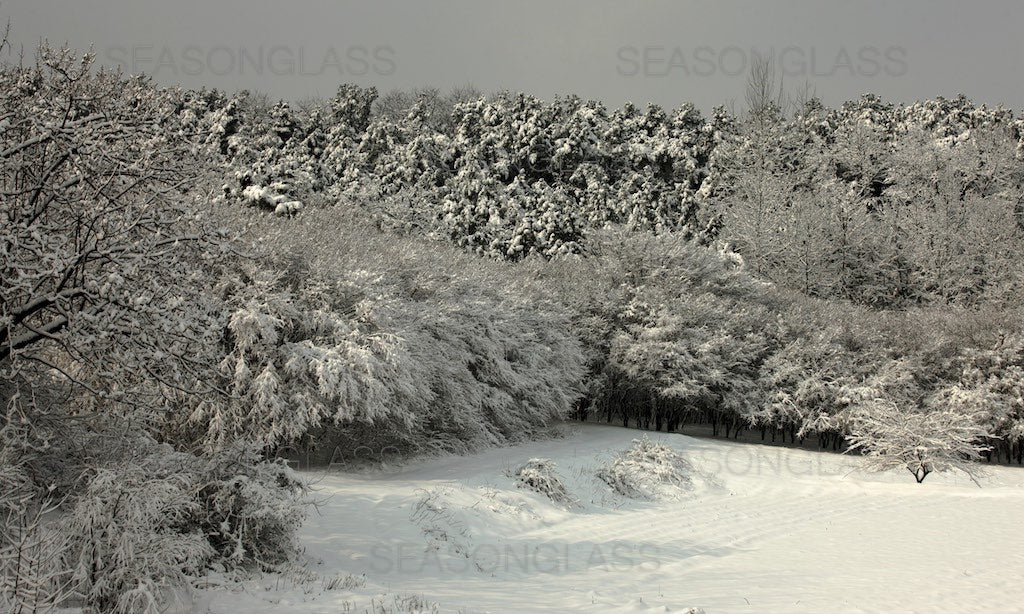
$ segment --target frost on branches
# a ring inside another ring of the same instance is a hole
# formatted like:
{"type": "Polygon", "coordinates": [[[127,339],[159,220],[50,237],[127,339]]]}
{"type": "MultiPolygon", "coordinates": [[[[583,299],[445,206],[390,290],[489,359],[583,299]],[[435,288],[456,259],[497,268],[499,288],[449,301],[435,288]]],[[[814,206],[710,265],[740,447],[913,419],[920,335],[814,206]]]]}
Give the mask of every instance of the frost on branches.
{"type": "Polygon", "coordinates": [[[867,469],[879,471],[901,467],[909,471],[919,484],[933,471],[961,470],[976,481],[977,463],[990,448],[988,442],[992,435],[978,407],[949,404],[943,392],[927,394],[917,377],[922,371],[904,361],[894,363],[863,386],[849,387],[840,401],[850,406],[849,452],[859,451],[865,455],[867,469]]]}
{"type": "Polygon", "coordinates": [[[571,495],[566,487],[562,478],[558,473],[556,464],[549,459],[532,458],[510,473],[515,479],[517,487],[530,490],[544,495],[556,503],[565,507],[570,508],[577,504],[576,498],[571,495]]]}
{"type": "Polygon", "coordinates": [[[201,223],[185,190],[193,185],[197,169],[190,162],[190,142],[172,136],[180,127],[166,112],[164,95],[141,81],[125,80],[107,74],[89,75],[89,59],[79,63],[66,52],[45,50],[37,67],[3,71],[5,122],[0,137],[3,186],[2,275],[0,294],[0,361],[9,379],[26,370],[49,369],[89,386],[109,386],[108,395],[123,395],[127,382],[141,375],[171,387],[195,388],[199,368],[188,361],[170,359],[159,372],[152,367],[160,358],[194,355],[209,341],[208,319],[197,287],[207,265],[217,259],[219,237],[201,223]],[[77,371],[67,358],[90,364],[98,379],[77,371]]]}
{"type": "Polygon", "coordinates": [[[867,458],[866,468],[881,471],[896,468],[905,468],[920,483],[933,471],[961,470],[975,480],[977,471],[976,462],[982,459],[982,453],[990,448],[983,443],[989,434],[985,428],[957,411],[936,409],[931,411],[900,411],[894,404],[873,398],[861,404],[863,411],[854,416],[848,451],[862,450],[867,458]]]}
{"type": "Polygon", "coordinates": [[[217,448],[242,438],[262,447],[293,442],[325,423],[334,424],[355,421],[373,422],[394,416],[398,422],[411,419],[400,411],[403,404],[394,391],[408,385],[401,346],[391,335],[372,331],[358,317],[359,304],[347,303],[345,288],[311,280],[290,289],[280,282],[281,275],[248,264],[222,283],[221,290],[229,297],[224,354],[216,369],[220,380],[233,393],[226,402],[215,399],[199,403],[188,419],[204,428],[206,441],[217,448]]]}
{"type": "Polygon", "coordinates": [[[145,81],[91,70],[91,57],[78,58],[68,51],[42,48],[34,65],[0,67],[0,191],[0,441],[0,609],[30,612],[74,603],[103,611],[156,612],[166,598],[165,588],[216,563],[240,567],[273,564],[294,554],[291,541],[302,507],[303,483],[275,464],[262,461],[244,441],[216,450],[200,450],[184,419],[197,398],[222,399],[231,394],[214,383],[223,318],[222,304],[207,291],[235,250],[202,216],[201,164],[202,135],[191,131],[189,111],[177,105],[178,91],[156,89],[145,81]]]}
{"type": "Polygon", "coordinates": [[[615,492],[628,498],[644,500],[675,499],[682,493],[693,489],[692,477],[696,472],[690,463],[675,451],[664,444],[652,442],[646,437],[633,440],[631,448],[619,453],[608,463],[597,471],[597,477],[607,484],[615,492]]]}

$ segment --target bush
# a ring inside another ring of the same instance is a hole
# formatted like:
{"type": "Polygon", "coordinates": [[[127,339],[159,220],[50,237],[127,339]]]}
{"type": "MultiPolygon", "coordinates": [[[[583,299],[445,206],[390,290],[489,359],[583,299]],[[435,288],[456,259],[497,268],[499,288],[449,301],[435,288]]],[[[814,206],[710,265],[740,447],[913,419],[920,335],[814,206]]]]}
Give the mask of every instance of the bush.
{"type": "Polygon", "coordinates": [[[548,459],[532,458],[513,472],[517,487],[533,491],[544,495],[556,503],[568,507],[575,505],[576,499],[569,493],[556,470],[556,464],[548,459]]]}
{"type": "MultiPolygon", "coordinates": [[[[0,528],[7,539],[0,547],[0,602],[11,611],[30,611],[78,603],[101,612],[160,612],[170,595],[211,566],[243,570],[273,568],[298,554],[297,530],[305,516],[307,488],[303,482],[283,463],[262,461],[255,450],[239,445],[202,456],[174,451],[169,445],[143,441],[114,443],[119,455],[84,461],[69,453],[67,462],[79,465],[80,485],[65,495],[39,487],[22,467],[8,464],[0,467],[0,528]]],[[[93,441],[86,448],[104,454],[93,441]]]]}
{"type": "Polygon", "coordinates": [[[97,469],[70,511],[64,528],[69,538],[65,563],[72,569],[86,603],[103,611],[130,612],[158,612],[166,589],[188,585],[188,576],[197,575],[214,563],[226,568],[268,569],[286,561],[299,551],[295,533],[305,516],[305,484],[284,463],[262,462],[254,451],[238,446],[203,458],[171,450],[169,446],[157,446],[119,465],[97,469]]]}
{"type": "Polygon", "coordinates": [[[693,484],[691,476],[694,472],[692,465],[676,452],[664,444],[651,442],[646,436],[640,439],[635,439],[631,448],[620,453],[607,465],[597,472],[597,477],[609,485],[616,493],[632,499],[649,500],[672,499],[682,490],[692,490],[693,484]]]}
{"type": "Polygon", "coordinates": [[[308,211],[295,220],[267,219],[248,228],[260,244],[273,246],[275,259],[301,253],[304,261],[288,289],[281,282],[266,283],[267,291],[242,290],[245,310],[239,312],[238,330],[225,371],[253,384],[241,389],[254,400],[236,404],[217,426],[230,439],[231,433],[254,433],[271,443],[290,443],[307,433],[322,446],[404,450],[443,450],[460,452],[483,445],[499,445],[540,435],[553,423],[566,417],[581,394],[586,361],[566,310],[519,265],[477,259],[443,246],[387,235],[340,208],[308,211]]]}
{"type": "Polygon", "coordinates": [[[187,585],[187,576],[199,573],[217,555],[196,519],[203,513],[197,493],[201,485],[187,455],[175,453],[162,453],[142,459],[133,459],[119,466],[98,468],[69,513],[65,528],[72,537],[65,554],[67,567],[72,573],[84,603],[102,612],[155,612],[169,588],[187,585]]]}

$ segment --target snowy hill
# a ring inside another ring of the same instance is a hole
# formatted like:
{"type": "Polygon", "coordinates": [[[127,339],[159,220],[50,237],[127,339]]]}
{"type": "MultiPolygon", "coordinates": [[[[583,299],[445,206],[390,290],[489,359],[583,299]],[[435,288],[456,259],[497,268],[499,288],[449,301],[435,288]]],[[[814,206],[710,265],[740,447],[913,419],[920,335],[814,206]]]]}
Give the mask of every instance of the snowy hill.
{"type": "Polygon", "coordinates": [[[352,475],[311,473],[323,503],[301,530],[308,561],[295,571],[203,591],[192,608],[197,612],[566,612],[664,611],[749,612],[1009,611],[1020,606],[1019,578],[1024,576],[1024,537],[1018,528],[1024,496],[1024,471],[1003,467],[988,468],[979,488],[964,475],[942,474],[917,485],[909,473],[866,474],[857,470],[860,458],[654,433],[650,437],[678,451],[693,466],[688,487],[655,501],[636,501],[617,495],[595,474],[640,435],[637,431],[588,424],[571,426],[568,437],[469,455],[416,461],[400,469],[352,475]],[[531,458],[551,459],[575,503],[565,507],[536,492],[517,488],[512,472],[531,458]]]}

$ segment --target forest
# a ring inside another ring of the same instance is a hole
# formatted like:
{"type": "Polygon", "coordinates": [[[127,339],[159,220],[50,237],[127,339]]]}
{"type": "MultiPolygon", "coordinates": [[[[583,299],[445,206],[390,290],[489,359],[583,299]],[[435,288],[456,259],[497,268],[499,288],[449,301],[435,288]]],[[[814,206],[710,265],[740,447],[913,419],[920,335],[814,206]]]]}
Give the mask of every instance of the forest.
{"type": "Polygon", "coordinates": [[[724,438],[741,433],[860,454],[872,467],[906,469],[920,483],[933,471],[968,470],[977,462],[1024,462],[1024,274],[1024,115],[975,105],[964,96],[898,105],[869,94],[831,109],[812,96],[791,102],[761,95],[747,112],[627,105],[615,109],[571,95],[546,102],[526,93],[425,90],[387,93],[348,84],[329,99],[276,103],[257,93],[168,88],[94,66],[92,55],[42,46],[34,61],[0,66],[0,405],[0,606],[16,613],[72,604],[107,612],[158,612],[168,591],[209,569],[271,570],[297,555],[296,529],[310,510],[311,486],[285,460],[298,449],[323,461],[361,449],[396,457],[466,452],[544,437],[562,420],[593,420],[664,432],[702,423],[724,438]]]}

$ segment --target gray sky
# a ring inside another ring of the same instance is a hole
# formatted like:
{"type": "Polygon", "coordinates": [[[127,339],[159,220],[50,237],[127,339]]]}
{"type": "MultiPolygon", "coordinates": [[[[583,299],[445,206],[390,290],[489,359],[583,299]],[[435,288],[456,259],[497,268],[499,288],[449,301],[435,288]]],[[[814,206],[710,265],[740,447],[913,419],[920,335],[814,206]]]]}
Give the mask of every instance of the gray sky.
{"type": "Polygon", "coordinates": [[[790,92],[807,83],[830,105],[871,91],[897,103],[963,92],[977,102],[1024,110],[1024,3],[1019,0],[785,1],[708,0],[611,2],[599,0],[573,2],[454,0],[425,2],[310,0],[162,0],[1,0],[0,15],[12,19],[12,40],[30,50],[40,37],[86,50],[92,44],[100,62],[154,75],[159,83],[257,90],[289,100],[331,95],[342,81],[377,86],[381,91],[427,85],[446,88],[469,83],[486,92],[502,89],[523,90],[549,100],[557,94],[574,93],[618,106],[628,100],[640,104],[655,102],[670,108],[689,100],[705,110],[731,100],[742,108],[745,72],[753,56],[772,52],[790,92]]]}

